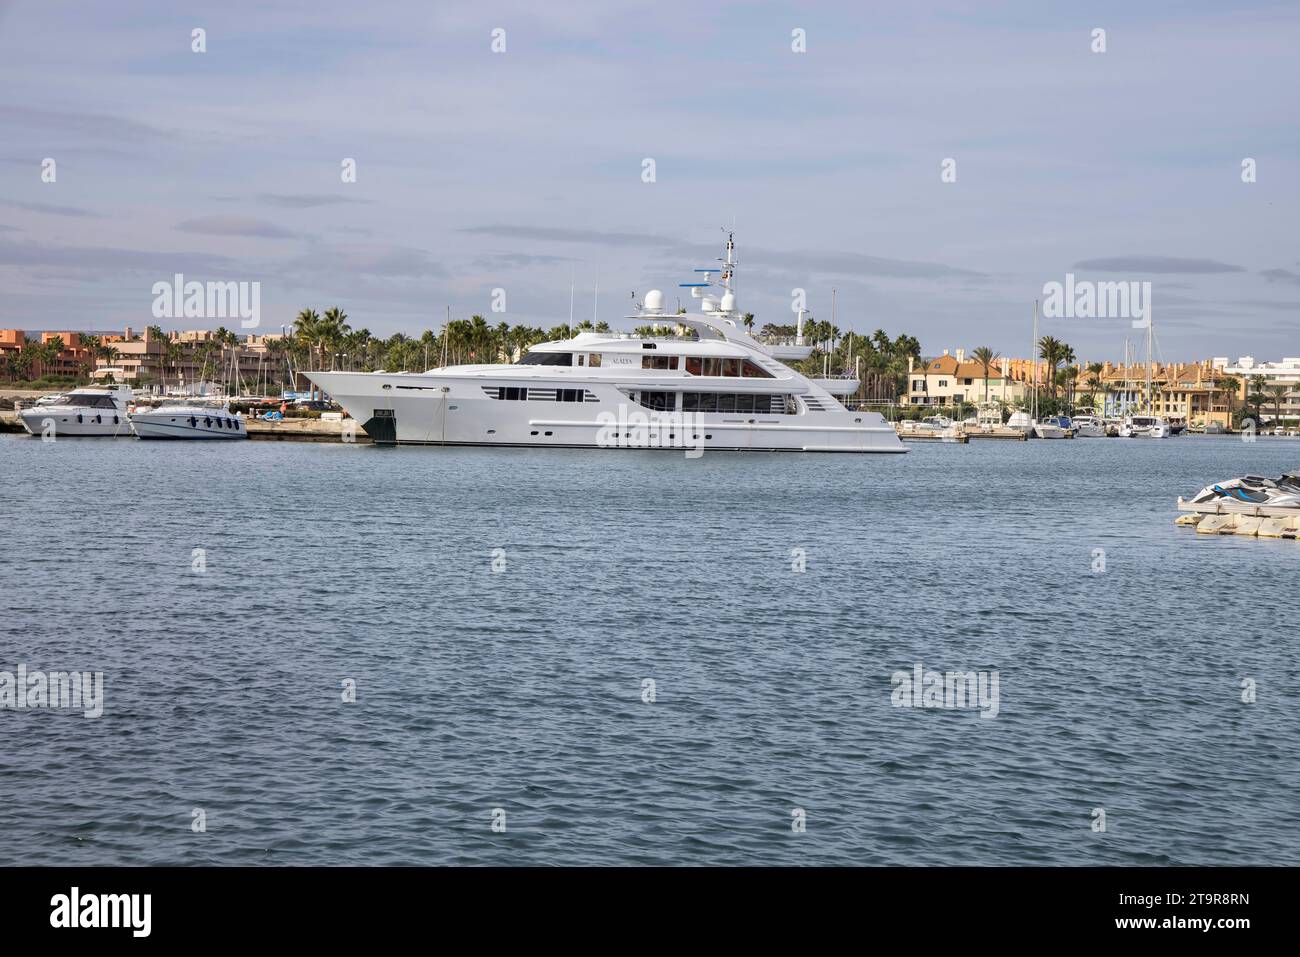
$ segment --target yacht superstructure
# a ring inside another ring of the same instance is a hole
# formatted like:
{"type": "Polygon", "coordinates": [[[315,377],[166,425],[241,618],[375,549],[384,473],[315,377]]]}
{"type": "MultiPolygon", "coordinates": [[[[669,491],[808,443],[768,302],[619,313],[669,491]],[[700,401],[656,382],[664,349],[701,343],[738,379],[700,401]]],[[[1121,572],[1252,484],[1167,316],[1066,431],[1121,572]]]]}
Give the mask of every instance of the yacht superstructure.
{"type": "Polygon", "coordinates": [[[749,450],[855,452],[907,452],[892,426],[877,412],[851,411],[827,387],[785,365],[779,358],[802,358],[812,351],[799,334],[794,344],[766,345],[747,333],[736,305],[734,243],[729,235],[722,266],[703,272],[703,282],[684,284],[701,303],[698,313],[666,314],[661,291],[652,290],[631,320],[679,329],[681,335],[646,337],[615,333],[584,332],[572,338],[536,344],[516,363],[445,366],[418,373],[310,372],[308,377],[341,404],[377,443],[592,448],[684,448],[688,450],[749,450]]]}

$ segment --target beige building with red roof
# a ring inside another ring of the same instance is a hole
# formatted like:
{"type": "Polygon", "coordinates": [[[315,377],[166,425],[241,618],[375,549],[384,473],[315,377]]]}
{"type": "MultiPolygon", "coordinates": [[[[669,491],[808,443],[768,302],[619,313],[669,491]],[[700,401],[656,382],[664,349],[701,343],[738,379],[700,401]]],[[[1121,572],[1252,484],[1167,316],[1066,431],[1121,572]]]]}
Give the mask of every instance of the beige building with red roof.
{"type": "MultiPolygon", "coordinates": [[[[915,359],[910,360],[906,394],[903,400],[906,405],[951,407],[964,403],[976,403],[986,400],[985,370],[982,364],[967,357],[964,349],[958,349],[952,355],[946,349],[942,355],[933,359],[927,365],[915,359]]],[[[987,398],[1014,405],[1025,400],[1032,375],[1031,361],[999,357],[987,369],[987,398]]]]}

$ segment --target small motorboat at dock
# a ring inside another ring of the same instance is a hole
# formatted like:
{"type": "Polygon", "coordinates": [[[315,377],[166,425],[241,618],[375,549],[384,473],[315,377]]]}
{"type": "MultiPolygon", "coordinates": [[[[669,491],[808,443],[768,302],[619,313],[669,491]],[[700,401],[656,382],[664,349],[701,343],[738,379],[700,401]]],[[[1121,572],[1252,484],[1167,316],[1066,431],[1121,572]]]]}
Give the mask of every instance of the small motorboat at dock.
{"type": "Polygon", "coordinates": [[[124,384],[104,387],[81,387],[46,401],[38,400],[34,407],[18,411],[19,420],[25,430],[32,435],[59,437],[123,437],[131,435],[132,430],[126,409],[132,397],[132,389],[124,384]]]}
{"type": "Polygon", "coordinates": [[[141,439],[172,439],[217,440],[248,439],[248,434],[241,415],[232,412],[225,400],[209,400],[178,399],[164,402],[156,407],[137,410],[130,414],[131,426],[141,439]]]}

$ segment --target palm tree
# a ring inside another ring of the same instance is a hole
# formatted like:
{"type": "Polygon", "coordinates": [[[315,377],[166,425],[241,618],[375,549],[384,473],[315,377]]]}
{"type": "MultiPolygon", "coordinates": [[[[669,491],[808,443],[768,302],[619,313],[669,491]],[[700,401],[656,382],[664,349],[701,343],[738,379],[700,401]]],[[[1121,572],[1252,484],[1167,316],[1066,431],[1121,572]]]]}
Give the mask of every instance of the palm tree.
{"type": "Polygon", "coordinates": [[[933,357],[928,358],[920,356],[916,356],[916,364],[922,371],[922,376],[923,392],[925,396],[925,405],[929,405],[928,380],[928,370],[934,361],[933,357]]]}
{"type": "Polygon", "coordinates": [[[755,317],[753,313],[746,312],[742,318],[742,323],[748,332],[752,335],[753,326],[755,321],[755,317]]]}
{"type": "Polygon", "coordinates": [[[1215,392],[1225,392],[1227,400],[1228,426],[1231,429],[1233,417],[1235,401],[1240,391],[1242,381],[1236,376],[1225,374],[1217,374],[1212,381],[1212,385],[1215,392]]]}
{"type": "Polygon", "coordinates": [[[982,367],[983,371],[984,391],[984,400],[988,401],[988,387],[990,366],[1001,356],[991,348],[987,346],[980,346],[973,351],[973,357],[982,367]]]}
{"type": "Polygon", "coordinates": [[[1275,406],[1275,414],[1274,425],[1280,425],[1282,413],[1281,408],[1283,399],[1287,397],[1289,390],[1287,386],[1280,384],[1275,384],[1267,387],[1267,392],[1273,397],[1275,406]]]}
{"type": "Polygon", "coordinates": [[[1089,390],[1088,403],[1095,410],[1100,411],[1105,409],[1105,396],[1104,383],[1101,377],[1105,367],[1102,362],[1093,362],[1086,365],[1086,370],[1089,374],[1085,384],[1089,390]],[[1097,392],[1103,392],[1103,397],[1101,410],[1097,406],[1097,392]]]}
{"type": "Polygon", "coordinates": [[[1039,358],[1047,362],[1048,366],[1044,379],[1051,390],[1052,399],[1056,398],[1056,378],[1057,368],[1063,360],[1064,356],[1065,344],[1051,336],[1043,336],[1037,342],[1039,358]]]}
{"type": "Polygon", "coordinates": [[[322,351],[322,364],[326,350],[331,354],[331,371],[335,366],[335,359],[344,339],[351,329],[347,322],[348,316],[342,309],[336,306],[326,310],[321,318],[318,341],[322,351]]]}
{"type": "Polygon", "coordinates": [[[1250,392],[1247,396],[1247,402],[1255,407],[1254,422],[1259,423],[1262,417],[1262,405],[1266,398],[1264,391],[1266,384],[1265,377],[1257,374],[1249,377],[1250,392]]]}
{"type": "MultiPolygon", "coordinates": [[[[170,362],[176,374],[178,385],[181,377],[181,361],[185,354],[185,348],[179,340],[169,340],[165,348],[164,355],[164,364],[170,362]]],[[[165,377],[165,366],[164,368],[164,379],[165,377]]]]}
{"type": "Polygon", "coordinates": [[[40,361],[41,349],[39,344],[31,340],[26,340],[19,350],[17,355],[14,359],[14,365],[19,378],[26,380],[34,377],[35,365],[40,361]]]}
{"type": "Polygon", "coordinates": [[[321,317],[315,310],[308,308],[300,311],[293,324],[294,332],[306,348],[308,365],[314,365],[315,347],[319,333],[321,321],[321,317]]]}
{"type": "Polygon", "coordinates": [[[218,371],[218,379],[224,390],[226,384],[224,380],[226,365],[225,361],[226,357],[227,337],[229,332],[224,326],[220,326],[213,334],[210,341],[219,350],[218,371]]]}
{"type": "Polygon", "coordinates": [[[1056,378],[1057,384],[1064,395],[1066,401],[1072,408],[1074,399],[1074,390],[1078,375],[1078,368],[1072,365],[1064,367],[1057,372],[1056,378]]]}

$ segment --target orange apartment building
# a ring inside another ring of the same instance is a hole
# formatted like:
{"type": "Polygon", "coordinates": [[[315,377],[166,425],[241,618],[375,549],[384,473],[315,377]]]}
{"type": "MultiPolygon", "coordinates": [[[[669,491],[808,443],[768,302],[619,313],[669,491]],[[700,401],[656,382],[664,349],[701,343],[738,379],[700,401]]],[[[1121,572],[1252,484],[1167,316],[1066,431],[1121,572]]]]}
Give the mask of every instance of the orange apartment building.
{"type": "Polygon", "coordinates": [[[0,357],[3,361],[3,368],[10,378],[17,378],[36,379],[49,376],[83,377],[94,367],[94,355],[92,350],[85,340],[85,333],[74,331],[48,331],[40,333],[38,338],[30,338],[23,330],[0,330],[0,357]],[[25,369],[17,364],[25,353],[28,358],[28,364],[25,369]],[[60,347],[56,352],[50,353],[46,350],[57,341],[60,347]],[[48,347],[37,351],[34,346],[48,347]]]}

